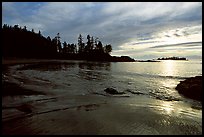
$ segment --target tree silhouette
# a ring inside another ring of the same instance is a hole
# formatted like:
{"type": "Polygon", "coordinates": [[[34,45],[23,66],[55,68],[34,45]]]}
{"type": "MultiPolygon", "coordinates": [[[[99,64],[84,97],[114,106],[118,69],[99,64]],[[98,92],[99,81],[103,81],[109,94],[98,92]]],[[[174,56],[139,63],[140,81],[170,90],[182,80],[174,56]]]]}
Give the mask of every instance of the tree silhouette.
{"type": "Polygon", "coordinates": [[[96,46],[96,50],[99,52],[103,52],[103,46],[101,41],[100,40],[96,46]]]}
{"type": "Polygon", "coordinates": [[[31,32],[34,33],[34,29],[33,28],[31,32]]]}
{"type": "Polygon", "coordinates": [[[14,30],[19,30],[19,26],[18,25],[14,25],[14,30]]]}
{"type": "Polygon", "coordinates": [[[71,54],[75,54],[76,52],[76,45],[72,43],[70,46],[70,52],[71,54]]]}
{"type": "Polygon", "coordinates": [[[3,57],[9,57],[36,58],[69,59],[87,60],[106,61],[113,61],[126,60],[126,61],[130,58],[126,57],[113,57],[110,56],[110,52],[112,51],[112,46],[109,44],[103,47],[103,43],[96,37],[95,36],[95,40],[93,36],[87,35],[87,40],[86,45],[83,41],[83,37],[80,33],[78,39],[78,43],[77,45],[73,43],[70,44],[65,41],[61,44],[60,37],[60,33],[57,33],[57,34],[53,39],[49,36],[45,37],[42,35],[40,29],[38,33],[35,33],[33,28],[30,32],[25,25],[22,29],[19,25],[14,25],[13,27],[6,24],[4,24],[2,28],[3,40],[3,47],[2,45],[3,53],[3,57]],[[77,47],[78,44],[78,49],[77,47]]]}
{"type": "Polygon", "coordinates": [[[48,42],[51,42],[51,39],[49,35],[47,38],[48,42]]]}
{"type": "Polygon", "coordinates": [[[68,53],[68,46],[65,40],[63,43],[63,47],[62,51],[64,54],[68,53]]]}
{"type": "Polygon", "coordinates": [[[57,38],[55,38],[57,37],[53,38],[51,42],[51,46],[52,46],[55,52],[57,52],[57,38]]]}
{"type": "Polygon", "coordinates": [[[84,52],[85,44],[83,42],[83,38],[81,34],[79,34],[78,41],[78,53],[80,54],[84,52]]]}
{"type": "Polygon", "coordinates": [[[40,29],[38,33],[40,37],[41,35],[42,37],[40,29]]]}
{"type": "Polygon", "coordinates": [[[110,53],[112,50],[112,46],[109,44],[105,46],[104,49],[105,53],[111,54],[110,53]]]}
{"type": "Polygon", "coordinates": [[[27,31],[27,27],[25,25],[24,27],[24,31],[27,31]]]}
{"type": "Polygon", "coordinates": [[[94,47],[94,39],[92,35],[90,42],[90,51],[93,51],[94,47]]]}
{"type": "Polygon", "coordinates": [[[60,34],[58,32],[56,37],[55,38],[55,42],[57,43],[55,43],[57,47],[57,52],[60,53],[62,52],[62,49],[60,39],[60,34]]]}

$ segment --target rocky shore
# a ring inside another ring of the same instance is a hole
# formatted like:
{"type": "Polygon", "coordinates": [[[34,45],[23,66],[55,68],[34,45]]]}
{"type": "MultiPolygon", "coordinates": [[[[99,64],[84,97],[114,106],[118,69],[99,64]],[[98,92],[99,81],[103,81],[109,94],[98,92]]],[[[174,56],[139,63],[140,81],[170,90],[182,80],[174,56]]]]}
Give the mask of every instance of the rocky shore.
{"type": "Polygon", "coordinates": [[[178,90],[178,92],[184,96],[195,100],[203,102],[202,101],[202,76],[197,76],[195,77],[187,78],[186,80],[182,81],[177,85],[176,90],[178,90]]]}

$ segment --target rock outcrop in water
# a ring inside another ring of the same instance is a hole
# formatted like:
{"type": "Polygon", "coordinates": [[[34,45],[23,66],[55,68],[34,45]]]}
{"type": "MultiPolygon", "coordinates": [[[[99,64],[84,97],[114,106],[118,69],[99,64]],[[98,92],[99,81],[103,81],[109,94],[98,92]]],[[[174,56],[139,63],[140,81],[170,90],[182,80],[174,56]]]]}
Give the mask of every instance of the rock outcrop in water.
{"type": "Polygon", "coordinates": [[[185,79],[187,80],[182,81],[177,85],[176,90],[178,90],[178,92],[184,96],[192,99],[197,100],[202,102],[202,76],[197,76],[195,77],[185,79]]]}
{"type": "Polygon", "coordinates": [[[115,94],[117,95],[120,94],[124,94],[124,92],[120,92],[112,88],[106,88],[104,91],[107,93],[116,95],[115,94]]]}

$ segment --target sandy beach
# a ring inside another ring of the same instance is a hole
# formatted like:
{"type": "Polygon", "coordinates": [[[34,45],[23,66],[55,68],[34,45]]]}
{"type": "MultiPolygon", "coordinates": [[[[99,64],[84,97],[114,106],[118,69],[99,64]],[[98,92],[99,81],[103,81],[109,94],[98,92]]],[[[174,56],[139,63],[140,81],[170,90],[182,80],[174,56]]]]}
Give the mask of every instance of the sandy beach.
{"type": "MultiPolygon", "coordinates": [[[[18,85],[14,85],[10,86],[5,82],[3,86],[4,88],[2,92],[6,92],[9,94],[3,94],[2,99],[2,134],[5,135],[202,135],[202,108],[194,108],[191,106],[180,101],[167,101],[159,100],[140,95],[132,97],[124,96],[113,96],[115,95],[106,96],[95,94],[74,95],[70,94],[62,95],[57,95],[47,94],[47,92],[31,91],[21,87],[18,85]],[[20,94],[13,94],[15,89],[20,94]]],[[[9,65],[19,63],[14,61],[10,63],[3,61],[3,65],[9,65]]],[[[31,61],[23,61],[21,63],[26,63],[31,61]]]]}
{"type": "Polygon", "coordinates": [[[106,97],[101,97],[91,95],[93,96],[78,96],[62,98],[58,98],[59,100],[53,98],[31,102],[27,102],[24,104],[31,109],[30,113],[19,109],[19,106],[14,107],[9,109],[3,108],[2,112],[3,116],[3,126],[2,130],[4,135],[13,134],[28,134],[32,135],[39,134],[51,134],[49,135],[58,134],[87,134],[100,135],[107,134],[126,135],[124,134],[133,135],[179,135],[198,134],[202,134],[202,127],[201,118],[198,117],[197,120],[191,120],[194,113],[188,114],[190,110],[185,110],[185,106],[176,102],[169,103],[171,107],[166,109],[165,102],[157,101],[157,105],[152,105],[155,100],[148,100],[144,98],[138,97],[137,100],[128,98],[129,99],[112,97],[111,101],[106,99],[106,97]],[[16,116],[8,118],[7,114],[11,113],[16,116]],[[60,102],[59,106],[52,105],[56,101],[60,102]],[[175,108],[182,108],[180,110],[175,108]]]}

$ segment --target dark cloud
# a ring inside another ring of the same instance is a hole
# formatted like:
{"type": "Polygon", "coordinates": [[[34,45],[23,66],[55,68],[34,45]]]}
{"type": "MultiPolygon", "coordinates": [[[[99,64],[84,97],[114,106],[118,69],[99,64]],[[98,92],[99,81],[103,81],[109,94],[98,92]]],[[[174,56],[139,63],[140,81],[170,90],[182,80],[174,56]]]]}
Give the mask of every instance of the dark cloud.
{"type": "Polygon", "coordinates": [[[164,36],[166,37],[170,37],[172,36],[166,35],[164,36]]]}
{"type": "Polygon", "coordinates": [[[200,19],[202,18],[202,4],[192,7],[190,10],[187,10],[179,15],[178,15],[171,19],[172,20],[177,20],[179,23],[179,21],[186,22],[201,21],[200,19]]]}
{"type": "Polygon", "coordinates": [[[179,37],[182,36],[176,33],[174,35],[177,37],[179,37]]]}
{"type": "Polygon", "coordinates": [[[133,45],[138,45],[143,44],[156,43],[161,42],[159,41],[144,41],[142,42],[138,42],[130,44],[133,45]]]}
{"type": "MultiPolygon", "coordinates": [[[[166,3],[144,2],[125,2],[121,3],[109,2],[85,2],[81,3],[75,2],[65,2],[67,3],[59,2],[39,2],[27,3],[17,2],[13,3],[7,2],[2,2],[2,24],[6,23],[10,25],[19,24],[22,26],[26,25],[30,29],[34,28],[37,32],[40,29],[43,35],[48,36],[55,37],[58,32],[60,33],[62,41],[66,41],[72,43],[77,43],[77,38],[80,33],[84,36],[84,41],[86,41],[86,35],[89,34],[95,37],[99,37],[104,44],[112,43],[113,49],[113,54],[120,50],[122,45],[130,44],[144,47],[147,45],[162,42],[162,37],[171,38],[173,35],[177,37],[182,37],[186,36],[190,37],[195,34],[201,34],[202,32],[201,27],[193,28],[196,26],[202,25],[202,2],[172,2],[166,3]],[[162,36],[157,36],[158,33],[167,31],[169,29],[175,30],[173,34],[165,34],[162,36]],[[188,26],[188,28],[183,30],[177,29],[188,26]],[[161,38],[161,40],[157,39],[161,38]]],[[[171,45],[161,45],[150,48],[147,47],[143,49],[149,51],[149,49],[167,47],[171,45]]],[[[122,48],[121,54],[127,54],[129,52],[122,48]]],[[[131,52],[131,55],[138,51],[131,52]]]]}
{"type": "Polygon", "coordinates": [[[162,45],[150,47],[151,48],[161,48],[174,47],[179,47],[177,46],[184,47],[202,47],[202,42],[190,42],[186,43],[182,43],[174,44],[166,45],[162,45]]]}

